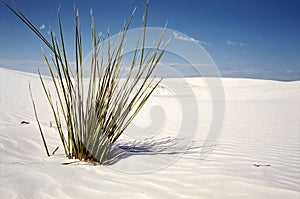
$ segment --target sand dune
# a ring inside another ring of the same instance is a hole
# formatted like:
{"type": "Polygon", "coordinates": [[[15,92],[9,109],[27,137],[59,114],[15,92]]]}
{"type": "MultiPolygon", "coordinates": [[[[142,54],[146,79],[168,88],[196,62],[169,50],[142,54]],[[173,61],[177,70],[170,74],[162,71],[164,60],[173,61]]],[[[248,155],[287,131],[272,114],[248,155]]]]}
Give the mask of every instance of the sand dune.
{"type": "Polygon", "coordinates": [[[109,166],[96,166],[85,163],[61,164],[71,161],[64,157],[61,147],[52,157],[46,157],[33,112],[28,86],[30,81],[42,125],[49,147],[52,151],[60,144],[59,139],[48,104],[44,95],[37,75],[0,69],[0,198],[133,198],[300,198],[300,82],[282,82],[263,80],[241,79],[226,78],[222,79],[225,93],[225,117],[220,138],[210,154],[201,159],[200,153],[213,116],[212,111],[213,107],[209,89],[202,78],[188,78],[184,81],[177,79],[165,79],[145,108],[117,144],[115,152],[120,155],[109,166]],[[184,132],[191,132],[191,138],[178,137],[176,133],[182,124],[182,107],[174,93],[167,85],[175,85],[184,100],[197,101],[197,125],[194,130],[188,120],[184,128],[184,132]],[[193,90],[194,96],[189,95],[187,88],[193,90]],[[30,124],[21,124],[22,120],[30,124]],[[54,124],[51,128],[50,121],[54,124]]]}

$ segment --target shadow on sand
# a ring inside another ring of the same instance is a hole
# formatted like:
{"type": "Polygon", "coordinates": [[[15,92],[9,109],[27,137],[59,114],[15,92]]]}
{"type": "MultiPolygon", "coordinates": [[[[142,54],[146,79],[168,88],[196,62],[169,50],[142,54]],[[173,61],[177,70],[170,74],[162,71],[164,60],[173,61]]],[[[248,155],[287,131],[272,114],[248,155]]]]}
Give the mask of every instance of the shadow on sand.
{"type": "Polygon", "coordinates": [[[112,150],[106,163],[106,165],[112,165],[123,159],[127,158],[131,156],[142,155],[174,155],[178,157],[182,156],[185,154],[198,154],[202,147],[199,142],[191,141],[187,141],[183,137],[183,139],[168,137],[164,138],[158,139],[148,138],[144,140],[127,141],[121,140],[113,146],[112,150]]]}

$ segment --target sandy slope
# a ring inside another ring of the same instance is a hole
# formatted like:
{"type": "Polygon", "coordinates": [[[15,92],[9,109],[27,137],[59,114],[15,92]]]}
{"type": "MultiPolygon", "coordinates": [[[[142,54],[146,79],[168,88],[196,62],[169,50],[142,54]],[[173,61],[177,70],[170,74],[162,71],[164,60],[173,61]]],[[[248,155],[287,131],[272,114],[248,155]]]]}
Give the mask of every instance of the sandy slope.
{"type": "Polygon", "coordinates": [[[53,156],[48,158],[45,154],[34,117],[27,84],[31,83],[39,114],[51,151],[60,145],[55,127],[50,127],[49,123],[53,120],[37,76],[29,74],[0,69],[0,198],[97,198],[101,197],[122,198],[300,198],[300,82],[281,82],[261,80],[241,79],[223,79],[226,98],[225,105],[226,114],[222,134],[218,143],[212,152],[204,159],[198,159],[202,144],[212,119],[212,105],[208,89],[204,81],[199,78],[187,79],[185,83],[181,83],[179,79],[167,79],[157,91],[135,122],[121,139],[118,146],[127,152],[112,165],[108,166],[95,166],[83,164],[61,165],[67,161],[61,149],[53,156]],[[181,125],[181,105],[167,85],[175,85],[185,99],[198,101],[198,125],[196,130],[186,127],[185,132],[192,132],[193,139],[192,146],[187,150],[181,145],[190,140],[178,139],[173,139],[181,125]],[[192,97],[186,92],[186,87],[192,88],[196,96],[192,97]],[[27,126],[20,124],[22,120],[30,122],[27,126]]]}

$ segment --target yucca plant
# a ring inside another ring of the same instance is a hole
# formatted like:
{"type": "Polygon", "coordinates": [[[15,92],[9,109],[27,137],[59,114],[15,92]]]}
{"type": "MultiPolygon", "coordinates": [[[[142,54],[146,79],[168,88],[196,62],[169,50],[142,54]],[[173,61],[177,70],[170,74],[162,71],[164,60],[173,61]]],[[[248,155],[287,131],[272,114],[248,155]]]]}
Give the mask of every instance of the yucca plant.
{"type": "MultiPolygon", "coordinates": [[[[129,68],[129,72],[126,76],[121,78],[121,70],[123,54],[122,53],[127,32],[131,23],[135,10],[131,15],[129,21],[122,31],[119,42],[111,46],[109,34],[107,40],[107,48],[103,48],[103,38],[97,36],[93,14],[91,12],[92,36],[93,47],[90,68],[89,78],[85,78],[84,74],[82,44],[78,11],[75,11],[75,70],[71,67],[70,62],[67,57],[66,47],[64,41],[63,30],[59,11],[58,14],[58,21],[60,42],[50,29],[50,35],[51,39],[47,40],[39,31],[21,12],[14,9],[5,2],[3,3],[30,28],[46,45],[53,52],[53,56],[50,60],[44,52],[43,54],[49,70],[55,90],[55,99],[47,88],[42,76],[39,71],[40,81],[52,110],[64,151],[67,157],[87,161],[96,161],[102,164],[108,163],[108,158],[113,145],[132,121],[157,87],[161,80],[151,76],[153,71],[164,54],[167,44],[163,44],[164,31],[162,32],[157,47],[151,51],[145,49],[148,11],[148,2],[142,28],[136,42],[136,47],[129,68]]],[[[48,149],[37,114],[36,108],[32,97],[34,110],[44,145],[48,156],[49,154],[48,149]]]]}

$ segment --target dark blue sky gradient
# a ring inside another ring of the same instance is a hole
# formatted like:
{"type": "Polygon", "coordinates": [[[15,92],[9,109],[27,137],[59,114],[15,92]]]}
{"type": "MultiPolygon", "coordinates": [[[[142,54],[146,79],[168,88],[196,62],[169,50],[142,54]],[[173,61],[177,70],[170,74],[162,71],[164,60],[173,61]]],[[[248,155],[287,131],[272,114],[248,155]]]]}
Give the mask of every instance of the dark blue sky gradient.
{"type": "MultiPolygon", "coordinates": [[[[148,26],[161,27],[168,21],[168,28],[181,32],[197,40],[201,41],[203,46],[215,61],[223,76],[236,77],[245,77],[284,80],[300,80],[300,0],[275,0],[271,1],[265,0],[191,0],[187,1],[181,0],[150,0],[149,21],[148,26]]],[[[116,34],[121,30],[124,23],[129,17],[134,7],[137,6],[137,11],[131,28],[136,28],[140,26],[145,7],[145,0],[120,0],[102,1],[90,0],[82,1],[76,0],[72,1],[52,0],[32,0],[28,1],[18,0],[6,1],[24,13],[38,28],[43,24],[47,27],[40,31],[46,35],[50,24],[57,33],[57,10],[61,5],[61,13],[67,42],[72,56],[74,40],[74,27],[73,20],[74,4],[79,10],[81,19],[84,47],[88,51],[90,44],[90,8],[92,8],[96,19],[96,25],[99,31],[106,33],[108,26],[111,34],[116,34]]],[[[0,2],[0,67],[4,67],[11,60],[21,60],[42,61],[42,56],[40,46],[44,47],[39,39],[0,2]]]]}

